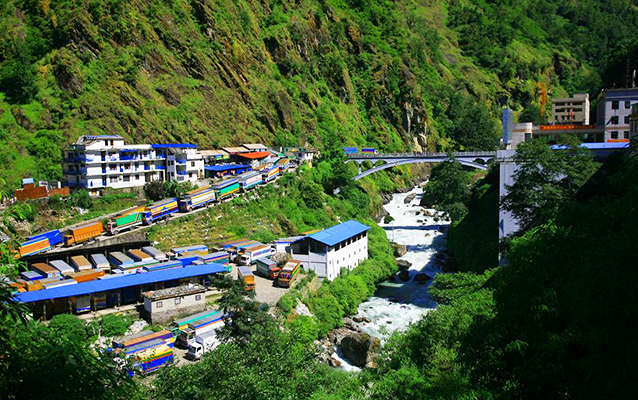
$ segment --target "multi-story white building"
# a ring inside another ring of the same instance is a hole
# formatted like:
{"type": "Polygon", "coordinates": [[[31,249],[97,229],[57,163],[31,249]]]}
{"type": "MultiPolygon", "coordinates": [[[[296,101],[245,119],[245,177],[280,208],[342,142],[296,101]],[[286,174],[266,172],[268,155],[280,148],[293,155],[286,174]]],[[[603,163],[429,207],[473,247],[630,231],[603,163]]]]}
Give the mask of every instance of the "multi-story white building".
{"type": "Polygon", "coordinates": [[[194,181],[203,176],[204,167],[201,155],[197,154],[196,145],[125,145],[123,137],[116,135],[89,135],[80,137],[76,142],[65,149],[63,159],[63,173],[69,187],[86,188],[93,194],[98,194],[105,188],[119,189],[143,186],[147,182],[162,180],[194,181]]]}
{"type": "Polygon", "coordinates": [[[604,129],[604,142],[624,141],[628,141],[630,134],[630,117],[632,105],[638,102],[638,88],[628,88],[624,89],[607,89],[602,91],[598,98],[597,113],[597,125],[604,129]]]}
{"type": "Polygon", "coordinates": [[[576,94],[572,97],[566,98],[558,98],[552,99],[552,118],[551,122],[555,124],[576,124],[589,125],[590,117],[590,109],[589,94],[576,94]]]}
{"type": "Polygon", "coordinates": [[[638,136],[638,103],[632,105],[632,112],[630,115],[630,139],[635,137],[638,136]]]}
{"type": "Polygon", "coordinates": [[[306,271],[313,270],[321,278],[332,280],[338,276],[342,269],[352,270],[364,260],[368,258],[368,242],[367,231],[371,228],[354,220],[350,220],[313,234],[306,236],[291,244],[289,250],[293,258],[299,260],[306,271]]]}

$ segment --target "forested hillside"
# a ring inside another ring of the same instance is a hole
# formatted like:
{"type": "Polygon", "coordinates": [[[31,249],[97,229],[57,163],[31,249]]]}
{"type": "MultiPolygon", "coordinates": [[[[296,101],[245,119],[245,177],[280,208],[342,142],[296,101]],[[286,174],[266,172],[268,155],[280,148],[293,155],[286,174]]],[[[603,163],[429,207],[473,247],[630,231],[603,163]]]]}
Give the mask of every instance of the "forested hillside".
{"type": "Polygon", "coordinates": [[[259,0],[6,0],[0,8],[0,160],[5,189],[17,186],[20,177],[61,178],[60,147],[86,133],[119,133],[132,142],[193,142],[208,148],[255,140],[274,145],[312,145],[322,148],[345,144],[374,146],[391,151],[409,148],[445,149],[453,146],[466,149],[493,148],[497,142],[501,106],[508,104],[529,118],[540,118],[541,92],[556,96],[583,90],[593,94],[604,85],[623,84],[622,72],[638,27],[636,0],[579,1],[559,0],[420,0],[301,0],[295,1],[259,0]]]}

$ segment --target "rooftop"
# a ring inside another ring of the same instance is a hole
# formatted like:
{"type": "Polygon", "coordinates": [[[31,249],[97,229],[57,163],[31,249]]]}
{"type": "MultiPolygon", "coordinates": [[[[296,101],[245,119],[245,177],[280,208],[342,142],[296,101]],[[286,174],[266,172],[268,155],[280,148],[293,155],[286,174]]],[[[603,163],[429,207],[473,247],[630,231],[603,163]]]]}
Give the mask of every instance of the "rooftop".
{"type": "Polygon", "coordinates": [[[243,153],[249,152],[249,150],[243,147],[223,147],[222,150],[223,150],[230,154],[243,153]]]}
{"type": "Polygon", "coordinates": [[[78,296],[135,286],[167,281],[197,276],[214,274],[227,271],[223,265],[214,263],[163,270],[151,272],[126,275],[115,277],[111,279],[98,280],[80,283],[74,285],[36,291],[20,293],[15,296],[18,301],[26,303],[44,300],[69,297],[78,296]]]}
{"type": "Polygon", "coordinates": [[[170,143],[172,144],[152,144],[151,147],[154,148],[197,148],[197,145],[191,144],[186,143],[188,144],[170,143]]]}
{"type": "Polygon", "coordinates": [[[190,284],[181,286],[150,291],[144,292],[143,296],[153,301],[158,300],[177,297],[181,297],[194,294],[205,292],[206,289],[203,286],[194,284],[190,284]]]}
{"type": "Polygon", "coordinates": [[[249,165],[214,165],[212,166],[204,166],[205,170],[216,172],[233,171],[231,170],[251,168],[249,165]]]}
{"type": "Polygon", "coordinates": [[[329,246],[333,246],[341,242],[368,230],[371,228],[354,220],[350,220],[315,233],[308,235],[309,238],[329,246]]]}
{"type": "Polygon", "coordinates": [[[250,150],[265,149],[268,147],[260,143],[255,143],[253,144],[242,144],[242,146],[250,150]]]}
{"type": "Polygon", "coordinates": [[[253,159],[258,159],[265,158],[270,156],[270,153],[266,151],[261,152],[242,153],[237,155],[244,158],[253,159]]]}

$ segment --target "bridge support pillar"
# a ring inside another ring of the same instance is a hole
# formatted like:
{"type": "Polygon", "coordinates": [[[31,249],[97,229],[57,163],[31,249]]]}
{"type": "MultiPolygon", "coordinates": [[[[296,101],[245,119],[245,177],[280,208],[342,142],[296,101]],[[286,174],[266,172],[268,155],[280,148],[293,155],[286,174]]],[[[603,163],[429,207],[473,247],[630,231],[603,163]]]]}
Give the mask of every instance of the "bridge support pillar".
{"type": "Polygon", "coordinates": [[[361,172],[361,164],[359,161],[358,166],[358,173],[360,176],[361,172]]]}

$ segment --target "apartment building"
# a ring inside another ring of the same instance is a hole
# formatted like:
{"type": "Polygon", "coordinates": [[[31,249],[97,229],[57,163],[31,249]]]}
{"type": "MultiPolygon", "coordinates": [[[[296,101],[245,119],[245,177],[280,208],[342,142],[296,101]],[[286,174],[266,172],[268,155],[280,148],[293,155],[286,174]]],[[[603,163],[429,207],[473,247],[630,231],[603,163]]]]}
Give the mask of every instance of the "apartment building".
{"type": "Polygon", "coordinates": [[[597,125],[604,130],[604,142],[617,142],[628,141],[630,136],[630,114],[632,114],[632,105],[638,102],[638,88],[627,88],[625,89],[607,89],[602,91],[598,97],[597,116],[597,125]]]}
{"type": "Polygon", "coordinates": [[[632,105],[632,111],[630,115],[630,139],[634,138],[634,137],[638,136],[638,103],[632,105]]]}
{"type": "Polygon", "coordinates": [[[299,260],[306,271],[313,270],[321,278],[332,280],[336,278],[343,269],[352,270],[364,260],[368,258],[368,242],[367,231],[371,228],[354,220],[350,220],[345,222],[298,239],[287,248],[294,259],[299,260]]]}
{"type": "Polygon", "coordinates": [[[554,124],[574,124],[589,125],[590,121],[590,107],[589,94],[575,94],[573,97],[552,99],[552,118],[551,122],[554,124]]]}
{"type": "Polygon", "coordinates": [[[106,188],[120,189],[143,186],[147,182],[162,180],[195,181],[204,174],[203,157],[197,153],[196,146],[172,144],[168,145],[152,145],[148,144],[130,145],[125,144],[123,137],[116,135],[87,135],[79,138],[76,142],[65,149],[63,156],[63,173],[69,187],[76,188],[87,188],[91,194],[96,195],[106,188]]]}

